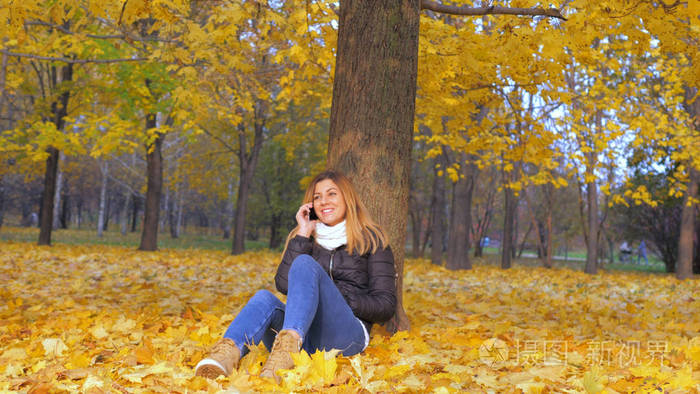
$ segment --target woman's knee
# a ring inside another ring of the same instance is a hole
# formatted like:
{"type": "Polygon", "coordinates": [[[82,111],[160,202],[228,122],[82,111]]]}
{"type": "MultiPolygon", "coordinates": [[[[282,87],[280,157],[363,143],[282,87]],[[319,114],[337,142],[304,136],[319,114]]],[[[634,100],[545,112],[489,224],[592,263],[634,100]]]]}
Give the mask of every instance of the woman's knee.
{"type": "Polygon", "coordinates": [[[321,269],[320,265],[310,256],[305,254],[296,257],[293,261],[290,268],[290,275],[293,271],[294,273],[305,272],[316,272],[321,269]]]}
{"type": "Polygon", "coordinates": [[[257,291],[249,301],[250,302],[265,304],[268,304],[272,306],[278,306],[276,305],[282,302],[270,291],[265,289],[262,289],[257,291]]]}

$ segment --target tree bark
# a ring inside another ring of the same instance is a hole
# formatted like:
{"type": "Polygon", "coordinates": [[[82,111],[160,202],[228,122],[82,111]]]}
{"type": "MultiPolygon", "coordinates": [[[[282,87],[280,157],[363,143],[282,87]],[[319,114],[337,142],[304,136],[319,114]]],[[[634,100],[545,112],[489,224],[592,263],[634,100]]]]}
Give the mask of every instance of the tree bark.
{"type": "Polygon", "coordinates": [[[409,216],[411,221],[412,253],[413,257],[417,258],[421,257],[420,251],[422,223],[422,215],[415,209],[409,209],[409,216]]]}
{"type": "Polygon", "coordinates": [[[270,238],[269,245],[270,249],[277,249],[282,243],[282,238],[280,233],[279,228],[282,223],[282,214],[274,214],[271,216],[270,231],[270,238]]]}
{"type": "Polygon", "coordinates": [[[179,208],[179,201],[176,201],[176,198],[179,193],[179,189],[171,199],[168,208],[168,221],[171,238],[175,239],[179,238],[179,233],[177,223],[177,211],[179,208]]]}
{"type": "Polygon", "coordinates": [[[432,241],[431,254],[431,262],[436,265],[442,265],[443,249],[443,245],[446,225],[445,210],[446,201],[445,194],[445,179],[438,175],[437,163],[443,164],[442,155],[435,159],[434,168],[433,191],[431,202],[431,214],[432,218],[431,227],[431,237],[432,241]]]}
{"type": "Polygon", "coordinates": [[[137,228],[138,217],[139,207],[139,202],[140,198],[135,193],[133,194],[132,195],[132,201],[131,222],[131,232],[136,232],[137,228]]]}
{"type": "Polygon", "coordinates": [[[407,0],[398,2],[368,1],[345,1],[340,2],[337,52],[329,135],[328,166],[342,171],[351,178],[371,214],[387,233],[394,253],[397,276],[397,311],[386,327],[391,331],[409,329],[409,321],[403,307],[403,270],[410,174],[411,147],[415,106],[419,20],[419,0],[407,0]]]}
{"type": "Polygon", "coordinates": [[[98,221],[97,236],[102,237],[106,226],[105,225],[106,202],[107,196],[107,188],[108,172],[109,170],[107,161],[100,164],[100,170],[102,177],[100,192],[100,196],[98,216],[98,221]]]}
{"type": "Polygon", "coordinates": [[[678,250],[678,261],[676,265],[676,277],[681,280],[692,278],[693,272],[693,254],[694,246],[693,241],[695,229],[695,219],[696,213],[694,201],[697,197],[698,186],[700,175],[698,171],[692,167],[692,162],[689,167],[689,179],[686,192],[684,198],[681,216],[680,235],[678,250]]]}
{"type": "MultiPolygon", "coordinates": [[[[63,181],[63,172],[59,164],[59,167],[57,171],[56,184],[53,204],[54,208],[53,215],[53,230],[59,229],[60,225],[61,202],[63,181]]],[[[58,162],[60,163],[65,160],[65,155],[59,151],[59,157],[58,162]]]]}
{"type": "Polygon", "coordinates": [[[182,233],[182,229],[183,209],[184,211],[183,202],[183,193],[182,188],[181,186],[178,190],[178,208],[176,222],[176,231],[178,235],[178,236],[182,233]]]}
{"type": "Polygon", "coordinates": [[[455,185],[452,204],[452,211],[450,221],[450,227],[448,241],[446,268],[451,270],[464,269],[471,269],[472,267],[469,254],[471,230],[471,209],[474,184],[474,173],[476,170],[475,166],[466,162],[466,155],[462,154],[462,160],[460,160],[461,170],[461,177],[455,185]]]}
{"type": "Polygon", "coordinates": [[[264,115],[265,107],[263,103],[258,102],[255,109],[254,136],[253,145],[250,152],[247,153],[245,131],[242,125],[239,128],[239,161],[240,165],[239,186],[233,225],[234,230],[232,246],[232,254],[237,255],[245,252],[245,229],[248,200],[253,179],[263,142],[264,122],[265,122],[264,115]]]}
{"type": "MultiPolygon", "coordinates": [[[[55,147],[51,146],[47,148],[48,157],[46,163],[44,181],[44,187],[42,195],[42,203],[40,213],[40,232],[38,241],[38,245],[51,245],[51,238],[53,227],[54,199],[54,195],[56,191],[56,181],[59,163],[59,151],[55,147]]],[[[64,85],[57,101],[54,101],[51,106],[53,122],[57,130],[62,132],[64,128],[70,92],[64,85]]],[[[61,67],[61,84],[72,81],[73,68],[73,64],[67,64],[61,67]]]]}
{"type": "Polygon", "coordinates": [[[234,191],[233,182],[229,182],[228,186],[228,190],[227,199],[225,205],[223,232],[223,239],[229,239],[231,236],[231,227],[233,220],[234,209],[233,204],[234,191]]]}
{"type": "MultiPolygon", "coordinates": [[[[597,243],[598,223],[598,216],[597,185],[594,179],[591,181],[586,183],[587,197],[587,220],[588,224],[587,251],[586,263],[584,272],[590,274],[597,274],[597,261],[598,247],[597,243]]],[[[592,166],[590,170],[592,173],[592,166]]]]}
{"type": "Polygon", "coordinates": [[[2,226],[4,221],[5,203],[5,191],[3,183],[3,178],[0,174],[0,229],[2,226]]]}
{"type": "Polygon", "coordinates": [[[506,269],[511,268],[514,249],[515,214],[517,207],[517,200],[514,192],[511,187],[504,185],[505,200],[504,221],[504,227],[502,245],[501,268],[506,269]]]}
{"type": "MultiPolygon", "coordinates": [[[[142,234],[139,250],[148,251],[153,251],[157,250],[157,243],[160,203],[162,191],[163,168],[161,148],[165,135],[159,134],[155,140],[147,148],[147,187],[142,234]]],[[[146,116],[146,130],[157,127],[156,114],[151,113],[146,116]]]]}
{"type": "Polygon", "coordinates": [[[124,195],[124,205],[122,211],[121,229],[120,229],[122,237],[126,235],[128,229],[129,215],[129,207],[131,199],[132,194],[129,190],[124,195]]]}

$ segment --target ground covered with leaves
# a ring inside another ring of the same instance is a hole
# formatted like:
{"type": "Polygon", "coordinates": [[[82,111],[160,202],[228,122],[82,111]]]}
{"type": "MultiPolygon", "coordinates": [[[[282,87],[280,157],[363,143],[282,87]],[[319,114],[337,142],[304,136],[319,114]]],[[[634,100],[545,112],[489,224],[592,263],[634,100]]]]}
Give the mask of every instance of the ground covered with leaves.
{"type": "Polygon", "coordinates": [[[700,285],[697,280],[680,282],[670,276],[628,273],[604,273],[592,277],[572,270],[517,267],[506,271],[484,264],[464,272],[451,272],[422,260],[407,260],[405,279],[405,305],[412,322],[412,330],[390,336],[382,329],[374,329],[370,346],[363,354],[348,358],[321,353],[297,357],[295,369],[285,372],[280,387],[257,377],[267,353],[263,347],[254,348],[232,376],[213,381],[193,376],[193,367],[222,333],[246,300],[262,287],[275,291],[272,283],[279,253],[255,252],[233,257],[223,252],[197,250],[146,252],[111,246],[57,246],[45,248],[26,243],[0,242],[0,391],[38,392],[73,391],[94,392],[153,392],[234,391],[413,392],[616,392],[645,391],[691,392],[700,390],[700,285]]]}

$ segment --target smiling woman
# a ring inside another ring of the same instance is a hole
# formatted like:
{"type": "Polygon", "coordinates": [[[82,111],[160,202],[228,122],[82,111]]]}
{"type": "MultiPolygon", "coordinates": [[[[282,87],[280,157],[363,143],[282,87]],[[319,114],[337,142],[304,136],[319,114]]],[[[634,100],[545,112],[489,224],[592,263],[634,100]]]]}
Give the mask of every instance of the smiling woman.
{"type": "Polygon", "coordinates": [[[395,271],[393,254],[381,229],[371,218],[349,179],[339,172],[330,170],[316,176],[307,189],[303,203],[296,213],[297,226],[290,232],[281,263],[278,267],[275,282],[277,289],[288,297],[286,305],[267,290],[258,291],[248,302],[230,325],[224,336],[212,349],[209,356],[197,364],[195,374],[211,378],[230,374],[248,350],[247,346],[263,342],[271,352],[260,376],[278,379],[277,370],[294,367],[291,354],[303,349],[309,353],[319,350],[337,349],[346,357],[362,352],[369,344],[369,333],[373,324],[385,322],[393,316],[396,305],[395,271]],[[312,220],[311,209],[319,216],[312,220]]]}

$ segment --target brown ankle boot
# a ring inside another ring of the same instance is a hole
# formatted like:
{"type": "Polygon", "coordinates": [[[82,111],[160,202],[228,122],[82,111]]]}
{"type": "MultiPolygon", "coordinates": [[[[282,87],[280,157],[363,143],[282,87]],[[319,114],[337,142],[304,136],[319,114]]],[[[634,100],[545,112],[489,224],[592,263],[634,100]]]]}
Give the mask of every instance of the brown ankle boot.
{"type": "Polygon", "coordinates": [[[237,368],[241,356],[240,351],[233,340],[227,338],[223,338],[216,343],[212,348],[208,357],[200,361],[195,368],[195,375],[212,379],[216,379],[219,375],[229,376],[234,369],[237,368]]]}
{"type": "Polygon", "coordinates": [[[290,369],[295,365],[289,353],[297,353],[301,350],[302,341],[296,332],[291,330],[281,330],[276,337],[272,349],[262,370],[260,376],[268,378],[273,377],[278,384],[280,382],[280,378],[276,373],[277,370],[284,369],[290,369]]]}

